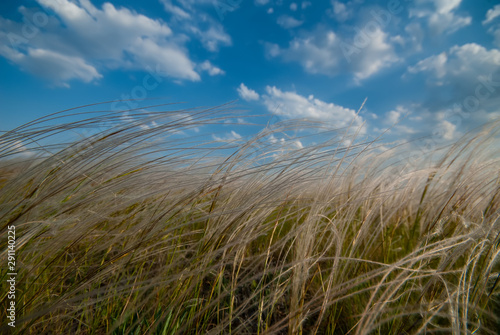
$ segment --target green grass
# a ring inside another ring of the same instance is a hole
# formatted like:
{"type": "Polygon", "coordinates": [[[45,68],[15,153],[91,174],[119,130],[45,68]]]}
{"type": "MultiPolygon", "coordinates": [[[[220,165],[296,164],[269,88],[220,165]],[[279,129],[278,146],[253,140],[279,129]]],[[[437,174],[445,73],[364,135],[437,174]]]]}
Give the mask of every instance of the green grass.
{"type": "Polygon", "coordinates": [[[11,330],[6,324],[6,308],[1,308],[2,332],[9,330],[16,334],[427,334],[498,334],[499,324],[500,263],[500,177],[498,123],[468,136],[412,165],[377,150],[377,142],[346,146],[341,145],[353,133],[344,129],[330,131],[322,124],[302,122],[282,123],[240,143],[212,143],[191,135],[190,129],[231,120],[233,114],[225,108],[184,112],[130,113],[135,122],[120,122],[120,113],[109,113],[65,122],[66,114],[54,115],[0,135],[0,160],[1,298],[3,307],[7,302],[7,226],[15,225],[17,240],[17,327],[11,330]],[[271,134],[288,133],[295,130],[317,140],[315,145],[283,151],[281,146],[267,140],[271,134]],[[60,133],[70,133],[101,122],[113,126],[93,132],[89,138],[56,144],[49,141],[60,133]],[[15,154],[20,140],[30,148],[31,154],[15,154]],[[160,126],[147,128],[140,126],[154,121],[160,126]]]}

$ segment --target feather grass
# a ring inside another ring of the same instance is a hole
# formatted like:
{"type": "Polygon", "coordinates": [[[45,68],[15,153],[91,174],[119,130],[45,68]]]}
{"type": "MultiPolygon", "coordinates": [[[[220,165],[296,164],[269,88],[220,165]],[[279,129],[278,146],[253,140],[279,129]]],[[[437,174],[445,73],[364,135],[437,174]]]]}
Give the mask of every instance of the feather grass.
{"type": "MultiPolygon", "coordinates": [[[[157,112],[130,109],[124,122],[122,112],[84,113],[74,109],[47,116],[0,135],[0,228],[4,233],[9,225],[16,226],[18,270],[16,299],[18,320],[14,333],[21,334],[333,334],[494,334],[499,327],[500,254],[498,122],[467,136],[419,165],[409,166],[400,161],[388,165],[388,153],[379,154],[376,141],[356,141],[345,147],[346,139],[356,137],[356,130],[330,129],[322,123],[302,121],[284,122],[266,128],[250,139],[222,143],[205,139],[191,130],[210,125],[226,124],[236,115],[229,105],[216,108],[157,112]],[[315,138],[316,144],[292,150],[269,140],[271,135],[301,133],[298,139],[315,138]],[[61,142],[55,141],[83,129],[94,129],[86,138],[61,142]],[[29,148],[31,155],[19,154],[20,142],[29,148]]],[[[2,262],[7,264],[6,238],[1,238],[2,262]]],[[[2,292],[7,292],[6,271],[2,266],[2,292]]],[[[4,308],[0,318],[7,320],[4,308]]]]}

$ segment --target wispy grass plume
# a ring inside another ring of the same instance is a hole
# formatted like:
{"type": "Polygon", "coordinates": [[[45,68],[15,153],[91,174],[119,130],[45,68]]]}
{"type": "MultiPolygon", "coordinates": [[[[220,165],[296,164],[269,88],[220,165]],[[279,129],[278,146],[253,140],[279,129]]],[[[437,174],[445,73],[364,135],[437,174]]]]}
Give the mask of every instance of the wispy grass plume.
{"type": "MultiPolygon", "coordinates": [[[[0,135],[0,207],[2,293],[7,292],[7,226],[15,225],[17,240],[17,318],[16,334],[424,334],[437,333],[464,334],[496,334],[499,328],[500,258],[500,184],[498,126],[497,122],[450,145],[446,152],[413,166],[401,161],[389,164],[390,152],[381,153],[375,141],[352,140],[356,130],[332,129],[318,122],[290,121],[268,126],[251,138],[234,137],[223,141],[204,136],[203,129],[210,125],[226,126],[236,115],[228,105],[216,108],[192,110],[82,113],[78,109],[45,117],[0,135]],[[84,138],[73,136],[85,130],[84,138]]],[[[8,328],[5,308],[1,309],[2,332],[8,328]]],[[[8,301],[5,293],[1,295],[2,305],[8,301]]]]}

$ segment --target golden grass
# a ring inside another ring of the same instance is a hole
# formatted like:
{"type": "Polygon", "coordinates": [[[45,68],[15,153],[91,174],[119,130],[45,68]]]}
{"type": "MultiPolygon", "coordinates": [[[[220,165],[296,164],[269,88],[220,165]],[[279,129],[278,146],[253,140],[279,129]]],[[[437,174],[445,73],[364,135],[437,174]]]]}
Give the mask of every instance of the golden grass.
{"type": "MultiPolygon", "coordinates": [[[[412,166],[403,161],[387,164],[388,153],[377,152],[375,142],[342,146],[349,130],[328,131],[323,124],[300,122],[282,123],[240,143],[214,143],[178,133],[232,119],[231,111],[224,109],[145,113],[130,111],[133,121],[119,123],[120,113],[105,113],[85,119],[63,122],[67,114],[53,116],[59,123],[53,126],[49,117],[0,135],[0,207],[2,292],[6,292],[6,226],[16,225],[17,245],[17,334],[427,334],[434,333],[467,334],[496,334],[499,324],[499,196],[500,184],[497,124],[464,138],[434,157],[412,166]],[[270,135],[294,130],[327,139],[301,149],[288,150],[268,141],[270,135]],[[42,139],[98,124],[113,125],[82,140],[56,145],[42,139]],[[34,154],[13,158],[18,141],[42,146],[29,146],[34,154]],[[140,127],[155,121],[157,127],[140,127]]],[[[3,332],[8,329],[4,307],[0,313],[3,332]]],[[[2,294],[3,305],[8,297],[2,294]]]]}

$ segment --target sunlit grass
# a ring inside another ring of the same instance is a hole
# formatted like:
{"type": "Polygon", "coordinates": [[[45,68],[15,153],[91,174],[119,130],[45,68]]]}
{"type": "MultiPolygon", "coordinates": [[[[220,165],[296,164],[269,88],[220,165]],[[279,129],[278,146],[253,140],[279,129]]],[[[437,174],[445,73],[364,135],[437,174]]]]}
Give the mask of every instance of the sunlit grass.
{"type": "MultiPolygon", "coordinates": [[[[478,133],[467,136],[433,157],[411,165],[404,161],[388,164],[388,154],[376,150],[377,143],[359,141],[346,147],[345,138],[355,133],[345,129],[329,130],[322,123],[290,122],[267,128],[252,138],[226,143],[213,142],[190,130],[212,124],[223,124],[233,117],[230,111],[223,109],[147,113],[130,111],[125,123],[120,113],[105,113],[64,123],[64,114],[41,120],[0,135],[0,223],[2,231],[2,292],[6,292],[6,226],[15,224],[17,239],[17,325],[13,333],[40,334],[302,334],[417,334],[421,333],[496,334],[499,328],[500,170],[496,124],[478,133]],[[295,131],[313,141],[303,148],[290,148],[268,140],[270,135],[295,131]],[[64,143],[49,142],[50,138],[105,123],[81,140],[64,143]],[[19,143],[25,144],[29,153],[19,154],[19,143]]],[[[4,307],[0,314],[3,330],[8,329],[4,307]]],[[[1,295],[4,305],[8,301],[5,293],[1,295]]]]}

